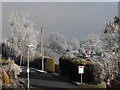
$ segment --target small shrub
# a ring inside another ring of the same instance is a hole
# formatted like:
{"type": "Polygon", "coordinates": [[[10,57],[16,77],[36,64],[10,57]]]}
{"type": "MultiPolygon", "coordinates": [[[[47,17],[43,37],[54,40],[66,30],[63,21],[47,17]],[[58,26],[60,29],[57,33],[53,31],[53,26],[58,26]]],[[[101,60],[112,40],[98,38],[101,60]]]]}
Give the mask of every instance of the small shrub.
{"type": "Polygon", "coordinates": [[[56,73],[60,73],[59,65],[57,64],[55,64],[55,71],[56,73]]]}
{"type": "Polygon", "coordinates": [[[53,73],[55,72],[55,64],[54,59],[50,58],[46,58],[45,66],[45,70],[48,72],[53,73]]]}
{"type": "MultiPolygon", "coordinates": [[[[17,79],[17,75],[20,75],[20,72],[22,72],[22,69],[16,64],[14,63],[10,65],[10,73],[14,72],[13,73],[13,76],[10,77],[13,77],[13,80],[14,78],[17,79]]],[[[11,73],[11,75],[12,75],[12,74],[11,73]]]]}
{"type": "MultiPolygon", "coordinates": [[[[32,60],[30,63],[30,67],[42,70],[42,58],[40,56],[39,58],[35,58],[33,62],[32,60]]],[[[44,69],[45,67],[46,58],[44,58],[43,62],[44,60],[44,69]]],[[[27,63],[26,61],[26,65],[27,67],[27,63]]]]}
{"type": "Polygon", "coordinates": [[[2,85],[5,86],[9,86],[10,82],[10,80],[8,75],[4,69],[2,69],[2,85]]]}

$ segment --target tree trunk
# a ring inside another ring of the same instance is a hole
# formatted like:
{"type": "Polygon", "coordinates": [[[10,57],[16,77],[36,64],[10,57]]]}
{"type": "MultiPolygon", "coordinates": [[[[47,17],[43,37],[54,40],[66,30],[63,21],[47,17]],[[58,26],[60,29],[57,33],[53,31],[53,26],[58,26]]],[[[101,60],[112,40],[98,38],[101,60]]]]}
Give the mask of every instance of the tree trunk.
{"type": "Polygon", "coordinates": [[[23,56],[21,54],[20,61],[20,67],[21,65],[23,60],[23,56]]]}

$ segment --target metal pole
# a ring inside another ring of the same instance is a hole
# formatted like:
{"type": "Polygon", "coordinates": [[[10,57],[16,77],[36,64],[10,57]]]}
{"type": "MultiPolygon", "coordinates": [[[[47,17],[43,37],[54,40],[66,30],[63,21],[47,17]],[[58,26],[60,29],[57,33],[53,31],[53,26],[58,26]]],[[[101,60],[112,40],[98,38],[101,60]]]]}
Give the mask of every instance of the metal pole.
{"type": "Polygon", "coordinates": [[[44,50],[41,51],[43,51],[42,54],[42,69],[44,72],[44,50]]]}
{"type": "Polygon", "coordinates": [[[29,54],[30,50],[29,52],[29,47],[34,47],[36,45],[31,45],[33,44],[27,46],[28,55],[27,62],[27,72],[28,82],[28,86],[27,84],[28,90],[29,90],[29,86],[30,82],[29,77],[30,79],[29,73],[30,73],[29,60],[29,54]]]}
{"type": "Polygon", "coordinates": [[[28,79],[28,86],[27,84],[28,90],[29,90],[29,82],[30,84],[29,79],[29,45],[28,47],[28,56],[27,67],[28,79]]]}
{"type": "MultiPolygon", "coordinates": [[[[43,35],[42,36],[42,69],[44,72],[44,44],[43,35]]],[[[41,33],[43,34],[43,32],[41,33]]]]}
{"type": "Polygon", "coordinates": [[[42,71],[44,71],[44,63],[43,50],[43,30],[42,32],[43,27],[41,27],[41,51],[42,63],[42,71]]]}
{"type": "Polygon", "coordinates": [[[82,82],[82,72],[81,74],[81,84],[82,82]]]}
{"type": "Polygon", "coordinates": [[[41,57],[42,55],[42,26],[41,28],[40,38],[41,42],[40,44],[41,46],[41,57]]]}

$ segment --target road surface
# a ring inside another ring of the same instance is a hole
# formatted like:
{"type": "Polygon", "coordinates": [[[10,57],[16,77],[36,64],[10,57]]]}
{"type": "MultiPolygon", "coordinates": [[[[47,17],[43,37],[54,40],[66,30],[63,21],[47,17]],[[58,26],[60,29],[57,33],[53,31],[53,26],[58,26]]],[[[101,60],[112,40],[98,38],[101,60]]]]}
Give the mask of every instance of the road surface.
{"type": "MultiPolygon", "coordinates": [[[[35,90],[39,88],[40,90],[43,89],[41,90],[46,90],[51,88],[52,89],[60,89],[61,88],[66,90],[67,89],[71,89],[69,90],[73,89],[74,90],[76,88],[81,88],[76,85],[72,83],[62,79],[61,81],[61,79],[54,76],[48,73],[40,72],[39,72],[35,70],[30,70],[30,85],[35,88],[35,90]]],[[[26,69],[24,68],[22,73],[21,73],[19,77],[22,78],[24,78],[26,85],[27,83],[27,76],[26,69]]]]}

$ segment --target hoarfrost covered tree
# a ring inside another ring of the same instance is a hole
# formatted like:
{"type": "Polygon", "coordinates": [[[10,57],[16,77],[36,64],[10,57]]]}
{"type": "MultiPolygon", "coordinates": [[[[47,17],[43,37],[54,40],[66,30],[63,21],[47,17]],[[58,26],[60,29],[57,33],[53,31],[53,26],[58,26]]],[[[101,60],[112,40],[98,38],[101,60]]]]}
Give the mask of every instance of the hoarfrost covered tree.
{"type": "MultiPolygon", "coordinates": [[[[86,51],[94,51],[96,53],[101,53],[102,55],[98,58],[97,58],[98,60],[97,61],[101,63],[103,66],[103,77],[111,78],[112,74],[116,75],[117,77],[118,75],[118,64],[120,52],[120,40],[119,42],[120,36],[120,19],[117,17],[116,16],[113,22],[110,22],[106,23],[104,33],[101,35],[92,34],[87,37],[89,38],[85,41],[84,42],[81,46],[85,51],[86,54],[86,52],[89,53],[86,51]]],[[[94,53],[92,52],[90,52],[90,55],[94,53]]]]}
{"type": "Polygon", "coordinates": [[[54,32],[53,32],[49,35],[48,42],[48,46],[54,51],[58,53],[62,53],[66,51],[67,50],[75,50],[73,49],[78,50],[79,50],[80,46],[78,41],[76,40],[78,39],[73,38],[75,39],[69,39],[62,35],[62,34],[54,32]]]}
{"type": "Polygon", "coordinates": [[[81,46],[81,49],[82,47],[85,51],[83,52],[89,55],[90,55],[91,59],[93,56],[93,54],[97,54],[102,53],[103,49],[102,51],[103,42],[101,40],[99,35],[95,34],[91,33],[93,34],[90,34],[81,46]]]}
{"type": "Polygon", "coordinates": [[[120,18],[116,17],[115,17],[113,22],[110,22],[106,23],[106,28],[105,26],[104,34],[101,35],[101,38],[104,43],[102,48],[103,48],[104,51],[103,54],[104,55],[103,60],[106,67],[106,73],[109,75],[107,76],[111,76],[112,73],[114,73],[117,77],[118,73],[118,60],[120,53],[120,46],[119,48],[120,43],[119,41],[120,33],[119,35],[120,29],[120,18]]]}
{"type": "Polygon", "coordinates": [[[58,53],[59,54],[63,53],[67,48],[68,50],[67,38],[62,35],[62,34],[54,32],[50,33],[50,34],[48,38],[48,47],[54,52],[58,53]]]}
{"type": "Polygon", "coordinates": [[[79,50],[80,46],[78,41],[76,40],[78,39],[69,39],[61,34],[57,32],[52,32],[51,34],[50,32],[50,36],[49,34],[46,44],[47,42],[46,46],[48,49],[46,50],[49,50],[53,52],[54,54],[55,52],[56,57],[57,55],[60,56],[67,50],[71,51],[72,50],[79,50]]]}
{"type": "Polygon", "coordinates": [[[79,50],[80,46],[80,44],[77,39],[73,38],[74,39],[68,39],[67,43],[69,43],[67,44],[71,46],[73,50],[79,50]]]}
{"type": "MultiPolygon", "coordinates": [[[[26,53],[27,55],[27,49],[28,51],[27,45],[32,44],[36,45],[35,46],[37,45],[35,33],[34,28],[34,24],[30,21],[28,17],[28,13],[21,12],[21,13],[17,11],[12,11],[11,14],[9,21],[10,23],[10,36],[8,40],[9,45],[15,52],[16,56],[21,56],[21,60],[22,59],[26,60],[27,56],[26,53]]],[[[29,48],[30,54],[30,58],[33,58],[35,53],[35,47],[33,48],[29,48]]]]}

